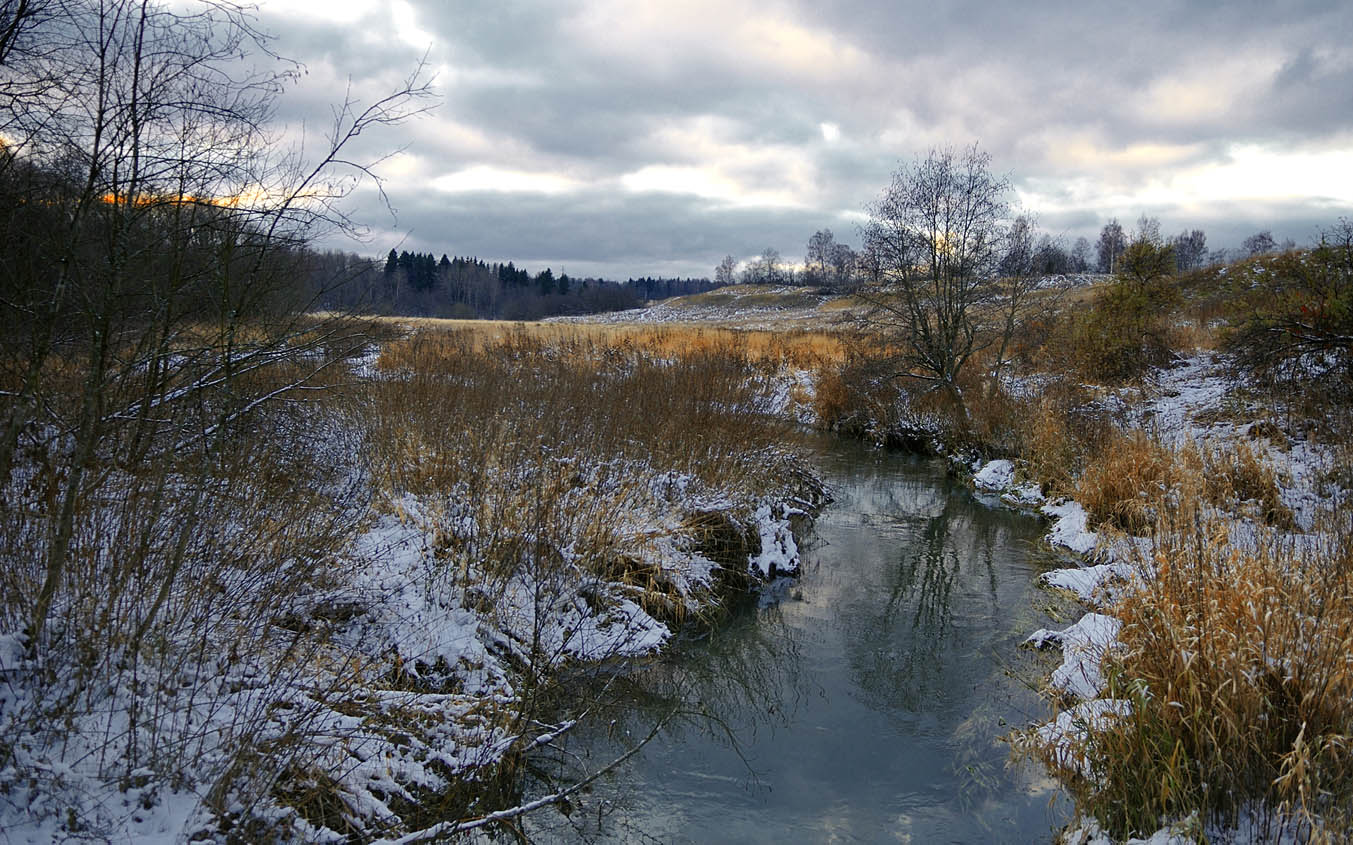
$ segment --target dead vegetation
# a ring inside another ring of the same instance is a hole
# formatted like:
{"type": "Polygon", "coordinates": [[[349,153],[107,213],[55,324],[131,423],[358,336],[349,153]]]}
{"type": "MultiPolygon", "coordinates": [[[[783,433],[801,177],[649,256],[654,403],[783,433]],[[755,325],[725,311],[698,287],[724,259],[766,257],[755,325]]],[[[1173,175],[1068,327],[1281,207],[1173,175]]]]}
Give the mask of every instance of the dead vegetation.
{"type": "Polygon", "coordinates": [[[1353,720],[1353,584],[1350,580],[1353,544],[1347,536],[1291,536],[1268,530],[1246,538],[1230,538],[1226,521],[1199,516],[1204,502],[1186,498],[1154,524],[1155,550],[1141,565],[1151,575],[1114,605],[1113,611],[1123,622],[1119,648],[1112,650],[1105,668],[1110,681],[1104,696],[1130,702],[1130,711],[1084,734],[1075,751],[1095,775],[1092,781],[1073,776],[1069,782],[1083,807],[1116,836],[1149,834],[1165,821],[1195,814],[1210,823],[1247,826],[1264,840],[1341,841],[1353,814],[1353,772],[1349,749],[1353,720]]]}

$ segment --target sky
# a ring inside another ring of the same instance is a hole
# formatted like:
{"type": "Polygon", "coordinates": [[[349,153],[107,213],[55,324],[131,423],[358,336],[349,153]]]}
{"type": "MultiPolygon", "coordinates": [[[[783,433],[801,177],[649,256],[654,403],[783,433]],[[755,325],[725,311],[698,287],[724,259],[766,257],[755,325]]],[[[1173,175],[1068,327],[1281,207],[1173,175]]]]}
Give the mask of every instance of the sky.
{"type": "Polygon", "coordinates": [[[439,97],[429,114],[360,139],[356,155],[377,159],[391,213],[370,184],[353,194],[354,215],[372,229],[364,243],[332,237],[320,245],[380,256],[391,248],[514,261],[521,267],[621,279],[641,275],[710,276],[724,254],[747,260],[769,247],[797,260],[813,232],[829,227],[840,241],[859,246],[858,226],[899,167],[934,148],[979,145],[1012,185],[1011,204],[1035,216],[1041,231],[1070,244],[1115,217],[1130,231],[1141,215],[1158,217],[1165,235],[1201,227],[1211,248],[1233,247],[1260,229],[1304,245],[1353,209],[1353,8],[1341,2],[1047,2],[1015,3],[860,0],[478,0],[261,0],[258,24],[277,36],[273,49],[304,64],[305,74],[282,101],[278,119],[314,135],[346,90],[365,103],[395,88],[425,56],[439,97]]]}

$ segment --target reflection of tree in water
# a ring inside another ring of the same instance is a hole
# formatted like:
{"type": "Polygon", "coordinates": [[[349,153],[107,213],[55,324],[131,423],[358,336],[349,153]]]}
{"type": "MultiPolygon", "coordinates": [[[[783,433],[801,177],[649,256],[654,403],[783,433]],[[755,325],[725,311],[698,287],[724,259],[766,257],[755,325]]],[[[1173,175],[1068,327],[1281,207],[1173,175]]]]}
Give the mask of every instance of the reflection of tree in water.
{"type": "MultiPolygon", "coordinates": [[[[899,713],[903,718],[925,717],[937,720],[936,730],[947,736],[948,757],[940,765],[955,782],[954,809],[969,818],[983,818],[983,808],[992,806],[1013,774],[1005,769],[1005,756],[996,739],[1006,731],[999,719],[1009,711],[1013,694],[1033,695],[1003,674],[1000,661],[992,659],[989,639],[964,639],[970,630],[985,630],[994,626],[972,622],[976,616],[999,620],[1015,614],[1024,586],[1001,591],[997,552],[1018,543],[1012,532],[1013,515],[982,508],[954,484],[940,483],[925,489],[922,497],[900,514],[909,527],[893,560],[881,565],[877,584],[863,585],[857,598],[863,610],[842,620],[853,679],[863,701],[876,710],[899,713]]],[[[1004,835],[992,828],[992,842],[1004,835]]]]}
{"type": "MultiPolygon", "coordinates": [[[[694,731],[732,749],[741,758],[744,745],[760,731],[786,725],[802,697],[799,648],[794,632],[784,623],[778,605],[760,609],[750,604],[696,637],[674,644],[663,655],[646,662],[615,663],[605,671],[593,670],[567,680],[569,701],[587,701],[585,717],[554,745],[540,749],[529,759],[527,797],[556,792],[600,769],[650,734],[655,723],[664,722],[653,744],[682,746],[694,731]]],[[[544,841],[613,839],[618,833],[627,841],[655,841],[640,830],[627,827],[623,819],[625,804],[638,797],[629,781],[631,773],[622,765],[563,808],[538,812],[526,825],[530,838],[544,841]]],[[[748,765],[748,778],[755,783],[757,773],[748,765]]]]}
{"type": "Polygon", "coordinates": [[[945,489],[938,512],[932,511],[914,522],[895,565],[882,567],[879,595],[884,599],[876,611],[857,614],[845,621],[847,647],[856,682],[867,703],[877,709],[942,714],[951,695],[966,695],[973,666],[985,662],[979,644],[956,641],[955,612],[963,617],[1000,610],[994,549],[1008,540],[1000,520],[975,518],[974,504],[959,492],[945,489]]]}

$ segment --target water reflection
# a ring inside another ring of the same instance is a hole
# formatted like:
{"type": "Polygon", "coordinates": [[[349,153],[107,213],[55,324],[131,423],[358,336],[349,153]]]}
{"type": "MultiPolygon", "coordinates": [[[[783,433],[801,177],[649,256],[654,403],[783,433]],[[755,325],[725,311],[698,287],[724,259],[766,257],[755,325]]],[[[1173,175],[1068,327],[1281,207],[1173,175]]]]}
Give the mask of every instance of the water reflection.
{"type": "MultiPolygon", "coordinates": [[[[664,842],[745,841],[1045,841],[1069,810],[1039,773],[1009,766],[1001,735],[1044,709],[1010,669],[1023,633],[1050,622],[1036,610],[1034,580],[1040,564],[1030,552],[1042,528],[1028,517],[984,506],[944,475],[943,465],[868,451],[840,441],[826,441],[818,461],[833,486],[837,502],[816,522],[817,537],[804,553],[802,577],[768,606],[747,608],[705,639],[685,644],[670,656],[629,672],[625,679],[627,697],[574,739],[568,753],[594,762],[609,759],[662,713],[679,712],[679,724],[663,732],[620,774],[595,792],[588,821],[533,821],[532,834],[544,839],[626,841],[647,837],[664,842]]],[[[1034,667],[1014,668],[1032,677],[1034,667]]]]}

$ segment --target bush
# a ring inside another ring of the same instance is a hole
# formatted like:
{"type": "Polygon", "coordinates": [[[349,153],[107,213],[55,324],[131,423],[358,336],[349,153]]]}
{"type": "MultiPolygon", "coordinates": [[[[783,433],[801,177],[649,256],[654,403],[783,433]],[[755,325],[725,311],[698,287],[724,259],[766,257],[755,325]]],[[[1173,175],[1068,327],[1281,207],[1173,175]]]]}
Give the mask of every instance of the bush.
{"type": "Polygon", "coordinates": [[[1168,274],[1172,260],[1171,249],[1140,241],[1128,247],[1123,257],[1124,270],[1093,302],[1090,311],[1071,322],[1069,344],[1076,367],[1084,377],[1104,383],[1120,383],[1139,378],[1152,368],[1168,364],[1172,358],[1168,318],[1181,299],[1168,274]]]}
{"type": "Polygon", "coordinates": [[[1321,244],[1308,252],[1288,252],[1250,270],[1247,289],[1238,293],[1242,308],[1235,327],[1225,335],[1226,347],[1236,354],[1238,363],[1252,374],[1270,382],[1304,391],[1312,385],[1328,396],[1348,395],[1347,388],[1353,380],[1353,222],[1345,219],[1323,236],[1321,244]]]}

